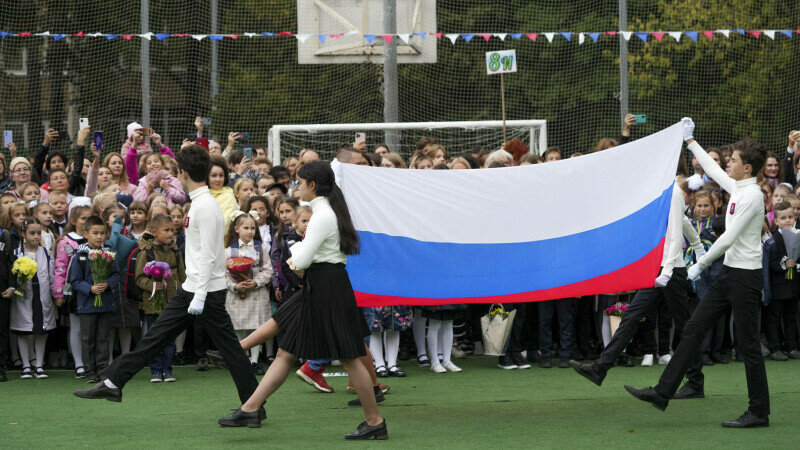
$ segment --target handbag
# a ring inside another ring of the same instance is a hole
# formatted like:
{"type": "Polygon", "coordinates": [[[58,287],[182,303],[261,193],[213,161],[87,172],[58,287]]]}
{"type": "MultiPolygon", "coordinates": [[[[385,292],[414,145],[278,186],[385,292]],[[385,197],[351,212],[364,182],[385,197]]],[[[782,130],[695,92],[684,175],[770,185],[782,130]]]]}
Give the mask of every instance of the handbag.
{"type": "Polygon", "coordinates": [[[484,345],[484,355],[491,356],[500,356],[505,355],[508,341],[513,323],[516,313],[516,309],[507,313],[501,304],[492,304],[488,313],[480,318],[481,328],[484,345]]]}

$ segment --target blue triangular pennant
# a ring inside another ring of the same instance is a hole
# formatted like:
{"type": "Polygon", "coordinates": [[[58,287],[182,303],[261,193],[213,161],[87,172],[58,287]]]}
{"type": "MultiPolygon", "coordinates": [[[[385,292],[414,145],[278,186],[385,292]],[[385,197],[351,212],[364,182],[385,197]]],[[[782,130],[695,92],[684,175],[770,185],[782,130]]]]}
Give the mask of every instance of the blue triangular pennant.
{"type": "Polygon", "coordinates": [[[275,33],[267,32],[262,32],[261,35],[267,37],[271,37],[276,35],[275,33]]]}
{"type": "Polygon", "coordinates": [[[595,43],[597,42],[601,33],[597,32],[593,33],[589,33],[589,35],[595,43]]]}
{"type": "Polygon", "coordinates": [[[377,35],[371,34],[365,34],[364,37],[368,42],[370,45],[374,43],[372,42],[376,39],[377,35]]]}
{"type": "Polygon", "coordinates": [[[53,35],[52,36],[55,41],[56,41],[60,40],[68,36],[64,34],[55,34],[53,35]]]}
{"type": "Polygon", "coordinates": [[[156,33],[155,36],[159,41],[162,41],[172,36],[171,34],[167,33],[156,33]]]}
{"type": "Polygon", "coordinates": [[[520,40],[523,35],[522,33],[513,33],[508,35],[510,36],[516,40],[520,40]]]}
{"type": "Polygon", "coordinates": [[[687,36],[695,42],[697,42],[698,34],[698,32],[696,31],[686,31],[685,34],[687,36]]]}
{"type": "Polygon", "coordinates": [[[324,44],[325,42],[326,36],[327,35],[319,34],[315,36],[319,39],[320,43],[324,44]]]}
{"type": "Polygon", "coordinates": [[[468,43],[470,42],[473,37],[474,39],[475,34],[461,34],[461,37],[468,43]]]}
{"type": "Polygon", "coordinates": [[[118,37],[119,37],[119,35],[113,34],[107,34],[104,36],[108,39],[106,40],[112,40],[118,37]]]}
{"type": "Polygon", "coordinates": [[[793,33],[792,30],[779,30],[780,33],[785,35],[789,38],[791,39],[793,37],[793,33]]]}
{"type": "Polygon", "coordinates": [[[411,34],[415,36],[419,36],[423,39],[425,39],[427,34],[423,32],[416,32],[411,34]]]}
{"type": "Polygon", "coordinates": [[[635,33],[637,37],[641,39],[642,41],[646,43],[648,38],[649,34],[648,32],[638,32],[640,33],[635,33]]]}
{"type": "Polygon", "coordinates": [[[571,41],[571,38],[572,32],[559,32],[559,34],[563,36],[567,41],[571,41]]]}
{"type": "Polygon", "coordinates": [[[738,33],[744,36],[745,34],[745,30],[743,29],[733,29],[730,31],[738,33]]]}
{"type": "Polygon", "coordinates": [[[8,36],[13,36],[14,34],[14,33],[2,31],[0,31],[0,38],[1,36],[3,40],[4,39],[8,36]]]}
{"type": "Polygon", "coordinates": [[[209,35],[209,39],[213,41],[219,41],[223,40],[224,36],[225,35],[209,35]]]}

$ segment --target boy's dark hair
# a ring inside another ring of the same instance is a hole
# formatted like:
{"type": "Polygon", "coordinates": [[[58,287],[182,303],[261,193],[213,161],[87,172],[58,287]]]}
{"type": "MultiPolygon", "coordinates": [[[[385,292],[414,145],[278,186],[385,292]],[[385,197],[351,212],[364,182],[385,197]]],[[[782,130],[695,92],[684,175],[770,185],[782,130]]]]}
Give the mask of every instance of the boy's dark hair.
{"type": "Polygon", "coordinates": [[[169,215],[159,214],[152,218],[149,224],[149,229],[156,230],[166,224],[172,224],[172,219],[169,215]]]}
{"type": "Polygon", "coordinates": [[[106,226],[106,225],[101,217],[95,215],[88,217],[85,223],[85,230],[88,231],[94,226],[103,226],[105,230],[106,226]]]}
{"type": "Polygon", "coordinates": [[[49,174],[50,178],[51,176],[57,173],[63,173],[69,180],[69,176],[64,169],[54,169],[52,170],[48,169],[49,174]]]}
{"type": "Polygon", "coordinates": [[[447,170],[450,168],[444,163],[440,163],[433,167],[433,170],[447,170]]]}
{"type": "Polygon", "coordinates": [[[738,151],[743,164],[748,164],[752,166],[751,176],[756,176],[761,172],[766,160],[766,151],[763,145],[749,138],[746,138],[735,145],[735,151],[738,151]]]}
{"type": "Polygon", "coordinates": [[[64,163],[65,168],[69,162],[69,160],[64,153],[58,150],[55,150],[50,152],[46,159],[45,163],[45,167],[48,172],[50,172],[51,162],[53,158],[59,157],[64,163]]]}
{"type": "Polygon", "coordinates": [[[427,137],[423,137],[417,141],[416,146],[416,150],[421,150],[425,148],[426,146],[434,144],[434,145],[439,143],[438,142],[435,138],[426,136],[427,137]]]}
{"type": "Polygon", "coordinates": [[[774,205],[774,208],[773,208],[775,212],[782,211],[789,209],[793,209],[791,203],[785,200],[782,201],[774,205]]]}
{"type": "Polygon", "coordinates": [[[208,175],[210,167],[210,159],[206,149],[198,145],[192,144],[182,149],[178,154],[176,158],[178,164],[179,170],[186,172],[191,180],[197,183],[207,182],[208,175]]]}
{"type": "Polygon", "coordinates": [[[291,177],[291,173],[290,173],[289,169],[282,165],[278,165],[273,167],[268,173],[273,177],[276,182],[283,177],[291,177]]]}
{"type": "Polygon", "coordinates": [[[238,149],[234,150],[229,154],[228,159],[229,164],[234,165],[240,164],[244,158],[244,154],[242,150],[238,149]]]}
{"type": "Polygon", "coordinates": [[[561,149],[557,146],[550,146],[552,147],[548,147],[544,154],[545,159],[549,153],[556,153],[560,156],[563,156],[561,149]]]}

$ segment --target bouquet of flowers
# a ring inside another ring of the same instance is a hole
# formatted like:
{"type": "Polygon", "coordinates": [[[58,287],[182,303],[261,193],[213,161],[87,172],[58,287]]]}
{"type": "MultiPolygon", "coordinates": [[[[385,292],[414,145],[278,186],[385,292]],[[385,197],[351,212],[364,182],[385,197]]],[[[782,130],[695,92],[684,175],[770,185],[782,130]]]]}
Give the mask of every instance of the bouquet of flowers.
{"type": "Polygon", "coordinates": [[[610,316],[622,317],[627,309],[629,305],[619,302],[618,302],[613,305],[605,309],[605,315],[610,316]]]}
{"type": "MultiPolygon", "coordinates": [[[[231,257],[226,260],[226,267],[236,281],[241,281],[250,280],[249,274],[251,269],[255,262],[252,258],[239,256],[241,257],[231,257]]],[[[239,292],[240,298],[244,299],[247,294],[239,292]]]]}
{"type": "Polygon", "coordinates": [[[492,304],[488,313],[480,318],[482,336],[484,343],[484,354],[487,355],[499,356],[505,354],[508,341],[511,329],[516,313],[516,309],[511,311],[506,311],[501,304],[492,304]]]}
{"type": "Polygon", "coordinates": [[[18,286],[14,293],[20,296],[24,296],[25,292],[18,289],[23,286],[37,274],[38,266],[34,260],[28,257],[19,257],[14,263],[11,271],[13,275],[17,277],[18,282],[18,286]]]}
{"type": "MultiPolygon", "coordinates": [[[[116,253],[102,249],[93,249],[89,251],[88,258],[93,279],[95,284],[98,284],[106,282],[111,272],[113,264],[115,264],[115,259],[116,253]]],[[[103,307],[102,298],[101,294],[95,294],[95,297],[93,305],[95,307],[103,307]]]]}
{"type": "Polygon", "coordinates": [[[171,279],[173,275],[168,263],[156,261],[150,261],[144,266],[143,271],[144,274],[152,278],[155,282],[150,296],[153,302],[153,308],[156,313],[160,313],[165,306],[166,296],[165,288],[167,287],[167,280],[171,279]],[[164,289],[156,290],[156,283],[161,283],[164,289]]]}

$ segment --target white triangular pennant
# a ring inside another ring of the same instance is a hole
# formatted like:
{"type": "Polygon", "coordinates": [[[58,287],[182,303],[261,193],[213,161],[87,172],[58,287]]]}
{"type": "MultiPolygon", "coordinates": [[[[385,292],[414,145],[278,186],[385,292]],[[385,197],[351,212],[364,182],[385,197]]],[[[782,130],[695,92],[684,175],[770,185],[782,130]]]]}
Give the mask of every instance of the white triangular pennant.
{"type": "Polygon", "coordinates": [[[771,39],[774,40],[776,31],[774,30],[763,30],[763,33],[771,39]]]}
{"type": "Polygon", "coordinates": [[[250,38],[255,37],[259,34],[255,33],[244,33],[244,36],[250,38]]]}
{"type": "Polygon", "coordinates": [[[555,35],[555,33],[544,33],[547,39],[551,44],[555,35]]]}
{"type": "Polygon", "coordinates": [[[352,31],[352,30],[345,33],[345,35],[350,36],[360,34],[360,32],[358,31],[352,31]]]}
{"type": "Polygon", "coordinates": [[[295,36],[298,41],[302,43],[303,43],[311,36],[308,34],[296,34],[295,36]]]}
{"type": "Polygon", "coordinates": [[[668,32],[668,35],[672,37],[672,38],[676,40],[676,42],[680,42],[680,40],[682,36],[682,32],[678,31],[676,32],[668,32]]]}
{"type": "Polygon", "coordinates": [[[206,38],[207,38],[207,35],[199,34],[192,34],[191,37],[196,40],[201,41],[206,38]]]}
{"type": "Polygon", "coordinates": [[[102,37],[105,35],[102,33],[97,32],[93,33],[90,33],[85,36],[92,37],[102,37]]]}
{"type": "Polygon", "coordinates": [[[149,41],[151,40],[154,34],[151,32],[150,32],[143,34],[139,35],[139,37],[145,39],[149,41]]]}
{"type": "Polygon", "coordinates": [[[504,41],[507,36],[507,33],[496,33],[493,35],[501,39],[501,41],[504,41]]]}
{"type": "Polygon", "coordinates": [[[45,32],[36,33],[35,36],[49,36],[51,35],[49,31],[45,31],[45,32]]]}
{"type": "Polygon", "coordinates": [[[579,45],[583,44],[585,40],[585,38],[584,33],[580,33],[579,36],[579,45]]]}
{"type": "Polygon", "coordinates": [[[722,30],[717,30],[715,31],[723,35],[727,38],[729,38],[730,32],[730,30],[728,29],[720,29],[722,30]]]}
{"type": "Polygon", "coordinates": [[[456,44],[455,43],[457,39],[460,35],[458,34],[446,34],[445,36],[450,40],[452,44],[456,44]]]}
{"type": "Polygon", "coordinates": [[[622,34],[625,41],[629,41],[633,33],[633,32],[626,31],[622,31],[621,34],[622,34]]]}
{"type": "Polygon", "coordinates": [[[410,34],[408,33],[404,33],[402,34],[398,34],[397,36],[407,45],[409,44],[410,34]]]}

